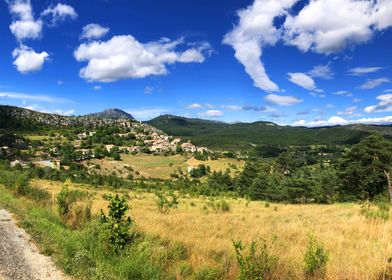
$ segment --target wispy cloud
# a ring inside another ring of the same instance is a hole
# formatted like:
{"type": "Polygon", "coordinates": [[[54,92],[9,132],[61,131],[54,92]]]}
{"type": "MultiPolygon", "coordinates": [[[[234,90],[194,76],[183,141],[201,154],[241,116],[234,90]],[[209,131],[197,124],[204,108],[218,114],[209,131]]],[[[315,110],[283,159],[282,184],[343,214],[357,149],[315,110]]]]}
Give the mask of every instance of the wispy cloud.
{"type": "Polygon", "coordinates": [[[224,113],[222,111],[218,110],[209,110],[205,112],[199,114],[200,117],[208,117],[215,118],[223,116],[224,113]]]}
{"type": "Polygon", "coordinates": [[[381,85],[385,83],[389,83],[390,81],[390,79],[386,77],[381,77],[383,78],[373,79],[369,79],[363,84],[358,88],[363,89],[372,89],[381,85]]]}
{"type": "Polygon", "coordinates": [[[354,76],[359,76],[371,73],[379,72],[378,71],[384,68],[382,67],[356,67],[348,70],[348,74],[354,76]]]}
{"type": "Polygon", "coordinates": [[[265,100],[273,104],[279,105],[282,106],[289,106],[297,104],[303,102],[303,100],[297,97],[293,96],[286,96],[271,94],[270,94],[265,97],[265,100]]]}
{"type": "Polygon", "coordinates": [[[375,99],[379,100],[379,103],[378,104],[366,107],[364,110],[366,113],[381,112],[392,112],[392,94],[382,94],[384,95],[380,95],[375,99]]]}
{"type": "Polygon", "coordinates": [[[363,118],[352,120],[347,120],[341,117],[335,116],[333,116],[328,119],[324,120],[309,121],[301,120],[292,123],[293,126],[319,127],[326,126],[344,125],[355,124],[391,124],[392,122],[392,116],[388,116],[377,118],[363,118]]]}
{"type": "Polygon", "coordinates": [[[126,109],[125,111],[132,115],[132,116],[138,120],[142,120],[143,121],[151,119],[159,116],[164,114],[168,114],[172,111],[171,110],[164,108],[147,108],[143,107],[145,108],[136,108],[126,109]]]}
{"type": "Polygon", "coordinates": [[[45,95],[36,95],[23,93],[13,92],[1,92],[0,90],[0,98],[14,99],[19,100],[23,100],[36,101],[50,103],[60,103],[58,104],[64,103],[68,103],[73,102],[70,100],[65,98],[61,98],[45,95]]]}

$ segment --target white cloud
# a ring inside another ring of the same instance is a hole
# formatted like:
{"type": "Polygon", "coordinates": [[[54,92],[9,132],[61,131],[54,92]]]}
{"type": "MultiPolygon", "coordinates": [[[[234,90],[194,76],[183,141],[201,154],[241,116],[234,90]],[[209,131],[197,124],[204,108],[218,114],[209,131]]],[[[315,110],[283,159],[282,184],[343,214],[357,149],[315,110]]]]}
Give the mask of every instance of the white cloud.
{"type": "Polygon", "coordinates": [[[298,72],[294,72],[296,73],[288,73],[289,78],[288,79],[293,83],[308,90],[316,90],[317,88],[317,87],[314,81],[311,77],[306,74],[298,72]]]}
{"type": "Polygon", "coordinates": [[[25,74],[29,73],[36,72],[42,69],[44,63],[47,59],[49,57],[48,53],[44,52],[38,53],[36,52],[32,49],[22,45],[21,46],[15,49],[14,50],[12,54],[14,59],[13,63],[17,69],[20,73],[25,74]]]}
{"type": "Polygon", "coordinates": [[[351,106],[346,108],[345,109],[345,110],[341,112],[337,112],[338,115],[351,115],[355,113],[357,109],[357,107],[355,106],[351,106]]]}
{"type": "Polygon", "coordinates": [[[65,116],[69,116],[74,115],[75,111],[74,109],[65,110],[59,109],[50,110],[38,105],[34,104],[35,105],[31,105],[23,106],[23,108],[43,113],[51,114],[55,114],[65,116]]]}
{"type": "Polygon", "coordinates": [[[1,92],[0,90],[0,98],[4,98],[20,100],[27,100],[43,102],[50,103],[67,103],[71,102],[71,101],[67,99],[54,97],[45,95],[36,95],[24,93],[12,92],[1,92]]]}
{"type": "Polygon", "coordinates": [[[262,50],[264,46],[273,46],[281,39],[288,45],[292,45],[304,52],[311,51],[318,53],[327,54],[337,53],[349,46],[369,41],[374,34],[392,26],[392,6],[390,0],[369,1],[365,0],[311,0],[298,12],[290,8],[299,0],[254,0],[253,4],[238,12],[239,22],[230,32],[225,35],[223,42],[233,47],[235,51],[235,56],[240,63],[244,65],[246,71],[253,80],[255,86],[269,92],[279,91],[279,87],[269,77],[263,63],[261,62],[262,50]],[[274,20],[280,16],[284,24],[279,27],[275,27],[274,20]],[[293,10],[296,14],[289,14],[293,10]]]}
{"type": "Polygon", "coordinates": [[[93,23],[85,26],[83,28],[81,36],[81,39],[99,39],[106,35],[109,31],[110,29],[106,27],[104,27],[98,24],[93,23]]]}
{"type": "Polygon", "coordinates": [[[11,15],[15,18],[9,27],[11,31],[18,40],[31,39],[36,39],[41,37],[42,29],[42,20],[35,20],[34,17],[31,5],[30,0],[16,0],[8,2],[11,15]]]}
{"type": "Polygon", "coordinates": [[[364,109],[364,111],[367,113],[380,112],[392,112],[392,94],[382,94],[384,95],[380,95],[375,99],[379,100],[379,103],[376,105],[369,106],[364,109]]]}
{"type": "Polygon", "coordinates": [[[243,110],[243,107],[238,105],[223,105],[222,108],[226,110],[233,111],[239,111],[243,110]]]}
{"type": "Polygon", "coordinates": [[[155,88],[150,86],[146,86],[144,89],[144,93],[147,94],[152,94],[154,92],[155,88]]]}
{"type": "Polygon", "coordinates": [[[186,109],[199,109],[204,107],[202,105],[197,103],[192,103],[194,104],[191,104],[187,106],[186,105],[186,109]]]}
{"type": "Polygon", "coordinates": [[[318,53],[329,54],[338,52],[351,45],[366,42],[371,39],[374,32],[382,30],[392,25],[392,9],[389,0],[372,1],[362,0],[312,0],[295,16],[289,15],[284,23],[285,31],[285,40],[287,44],[297,46],[300,50],[305,51],[311,50],[318,53]]]}
{"type": "Polygon", "coordinates": [[[73,7],[65,4],[58,3],[56,6],[50,6],[41,13],[42,18],[43,17],[50,17],[51,19],[51,25],[55,25],[59,22],[64,21],[68,18],[72,19],[76,19],[78,15],[73,7]]]}
{"type": "Polygon", "coordinates": [[[313,69],[308,72],[309,77],[327,79],[333,79],[334,75],[333,71],[332,70],[328,64],[326,65],[318,65],[314,67],[313,68],[313,69]]]}
{"type": "Polygon", "coordinates": [[[385,83],[389,83],[391,79],[384,77],[381,78],[375,79],[369,79],[363,84],[358,88],[363,89],[372,89],[381,85],[385,83]]]}
{"type": "Polygon", "coordinates": [[[98,85],[97,85],[93,86],[94,91],[95,90],[99,90],[103,88],[102,87],[98,85]]]}
{"type": "Polygon", "coordinates": [[[124,110],[128,113],[132,115],[135,119],[143,121],[152,119],[161,115],[170,113],[171,112],[167,109],[161,108],[132,108],[134,109],[130,109],[124,110]]]}
{"type": "Polygon", "coordinates": [[[272,94],[270,94],[265,97],[265,99],[269,102],[277,105],[284,106],[289,106],[294,105],[303,101],[303,100],[300,99],[294,96],[284,96],[272,94]]]}
{"type": "Polygon", "coordinates": [[[205,112],[200,114],[201,117],[218,117],[223,116],[223,112],[219,110],[209,110],[205,112]]]}
{"type": "Polygon", "coordinates": [[[236,59],[245,67],[245,70],[252,79],[256,87],[269,92],[279,91],[278,85],[271,80],[266,72],[264,65],[261,60],[262,52],[262,48],[269,45],[272,46],[276,44],[280,37],[280,30],[274,26],[274,19],[279,16],[287,15],[287,11],[297,0],[255,0],[253,4],[238,12],[239,22],[230,32],[225,35],[223,42],[233,47],[236,59]]]}
{"type": "Polygon", "coordinates": [[[382,67],[356,67],[348,70],[348,73],[349,75],[358,76],[362,75],[376,72],[384,68],[382,67]]]}
{"type": "Polygon", "coordinates": [[[208,44],[204,44],[193,45],[189,49],[181,51],[176,50],[177,46],[184,45],[183,39],[172,41],[166,38],[164,38],[156,42],[151,42],[146,44],[142,44],[130,35],[125,35],[121,36],[113,36],[110,40],[102,42],[96,41],[86,44],[81,44],[73,54],[78,62],[87,61],[87,66],[80,69],[80,76],[88,81],[111,82],[123,79],[132,79],[143,78],[152,75],[166,75],[168,71],[166,66],[176,63],[189,63],[191,62],[200,63],[204,62],[206,53],[211,50],[208,44]]]}
{"type": "Polygon", "coordinates": [[[347,120],[343,118],[337,116],[333,116],[326,120],[310,121],[308,122],[304,120],[300,120],[293,123],[291,124],[294,126],[320,127],[325,126],[347,125],[352,124],[391,124],[392,122],[392,116],[388,116],[377,118],[363,118],[352,120],[347,120]]]}
{"type": "Polygon", "coordinates": [[[350,92],[345,90],[341,90],[341,91],[334,92],[333,94],[335,95],[348,97],[352,97],[354,95],[350,92]]]}

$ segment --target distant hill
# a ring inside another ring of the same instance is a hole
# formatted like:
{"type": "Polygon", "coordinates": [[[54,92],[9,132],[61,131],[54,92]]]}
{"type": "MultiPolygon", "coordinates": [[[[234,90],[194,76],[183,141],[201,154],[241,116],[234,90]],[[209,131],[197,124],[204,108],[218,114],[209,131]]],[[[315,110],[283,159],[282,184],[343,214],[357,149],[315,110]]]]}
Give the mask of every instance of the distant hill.
{"type": "Polygon", "coordinates": [[[87,117],[91,117],[107,119],[127,119],[134,120],[133,116],[130,114],[126,112],[119,109],[113,108],[115,109],[108,109],[101,112],[86,115],[87,117]]]}
{"type": "Polygon", "coordinates": [[[327,127],[314,128],[282,126],[269,122],[237,123],[231,124],[213,121],[180,117],[169,115],[164,115],[146,122],[170,135],[189,139],[195,144],[199,146],[205,146],[217,149],[248,149],[255,145],[279,145],[284,146],[297,145],[328,144],[353,144],[357,143],[363,138],[374,132],[378,132],[385,135],[392,135],[392,126],[358,125],[327,127]]]}
{"type": "Polygon", "coordinates": [[[43,113],[23,108],[12,106],[0,105],[0,128],[11,129],[28,129],[37,127],[37,125],[62,126],[67,127],[88,126],[109,125],[126,121],[133,121],[130,115],[124,112],[124,114],[117,113],[117,118],[94,117],[94,115],[84,116],[65,116],[54,114],[43,113]],[[125,117],[120,119],[120,116],[125,117]]]}

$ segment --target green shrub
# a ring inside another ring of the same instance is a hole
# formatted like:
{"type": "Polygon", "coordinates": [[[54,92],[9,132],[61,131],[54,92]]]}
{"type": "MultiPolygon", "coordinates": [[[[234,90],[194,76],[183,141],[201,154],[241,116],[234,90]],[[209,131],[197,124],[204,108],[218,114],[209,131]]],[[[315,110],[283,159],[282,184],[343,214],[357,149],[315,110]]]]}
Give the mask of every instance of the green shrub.
{"type": "Polygon", "coordinates": [[[221,278],[220,275],[220,271],[219,273],[218,269],[210,267],[205,267],[195,272],[194,276],[194,280],[216,280],[221,278]]]}
{"type": "Polygon", "coordinates": [[[304,270],[306,278],[320,279],[324,279],[326,274],[327,265],[329,258],[329,253],[324,247],[314,236],[310,236],[309,239],[307,249],[305,253],[304,260],[304,265],[305,263],[304,270]]]}
{"type": "Polygon", "coordinates": [[[360,213],[368,219],[380,219],[385,221],[389,220],[390,216],[390,203],[387,201],[379,201],[375,202],[375,206],[366,201],[361,204],[361,208],[360,213]]]}
{"type": "Polygon", "coordinates": [[[276,256],[272,255],[269,250],[265,241],[260,244],[254,240],[249,246],[249,250],[245,251],[245,247],[241,241],[232,241],[235,249],[237,262],[239,266],[240,270],[238,280],[262,280],[271,279],[278,260],[276,256]]]}
{"type": "Polygon", "coordinates": [[[101,238],[105,244],[108,249],[118,254],[123,250],[125,246],[130,240],[130,228],[133,222],[130,217],[126,217],[126,214],[129,209],[128,203],[124,197],[120,197],[117,193],[115,196],[108,195],[109,206],[108,207],[108,216],[105,215],[101,209],[101,223],[103,227],[101,238]]]}
{"type": "Polygon", "coordinates": [[[155,194],[157,198],[156,202],[158,207],[159,212],[164,213],[170,212],[169,211],[170,209],[177,208],[179,203],[178,201],[178,197],[173,193],[175,192],[170,192],[167,197],[163,192],[156,192],[155,194]],[[171,199],[167,198],[170,197],[171,197],[171,199]]]}
{"type": "Polygon", "coordinates": [[[222,200],[216,203],[216,208],[222,212],[229,212],[230,210],[230,205],[224,200],[222,200]]]}

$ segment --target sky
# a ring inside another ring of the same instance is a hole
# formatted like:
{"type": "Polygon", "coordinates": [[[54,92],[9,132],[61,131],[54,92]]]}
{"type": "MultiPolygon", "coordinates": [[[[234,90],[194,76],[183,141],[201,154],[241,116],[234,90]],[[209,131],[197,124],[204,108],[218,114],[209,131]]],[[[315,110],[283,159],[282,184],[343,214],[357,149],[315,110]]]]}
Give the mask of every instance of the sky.
{"type": "Polygon", "coordinates": [[[38,0],[0,0],[0,104],[14,105],[39,111],[67,115],[81,115],[111,108],[119,108],[132,114],[136,119],[146,120],[165,114],[230,122],[271,121],[282,125],[309,126],[345,125],[355,123],[392,124],[392,0],[228,0],[222,1],[200,0],[91,0],[87,1],[69,0],[60,1],[38,0]]]}

